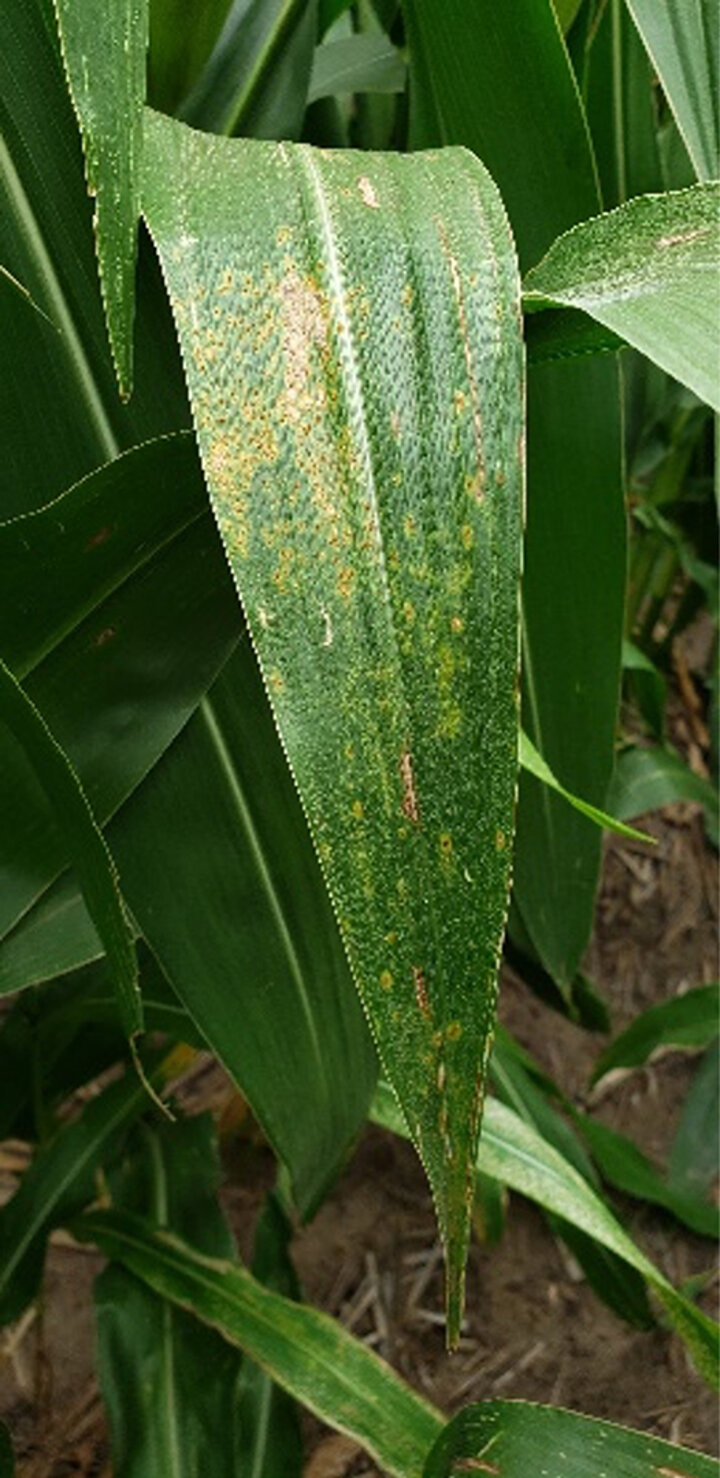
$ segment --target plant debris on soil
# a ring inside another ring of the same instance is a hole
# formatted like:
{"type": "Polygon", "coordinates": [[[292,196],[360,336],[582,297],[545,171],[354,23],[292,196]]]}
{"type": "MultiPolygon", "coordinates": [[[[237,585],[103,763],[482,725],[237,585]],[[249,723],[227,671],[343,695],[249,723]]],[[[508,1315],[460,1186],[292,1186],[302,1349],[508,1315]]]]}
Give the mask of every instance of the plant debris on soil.
{"type": "MultiPolygon", "coordinates": [[[[412,1147],[373,1127],[367,1129],[329,1198],[312,1223],[295,1234],[293,1253],[305,1298],[332,1314],[398,1369],[419,1391],[448,1413],[470,1401],[503,1396],[548,1402],[631,1425],[711,1454],[717,1453],[716,1400],[692,1369],[680,1340],[660,1325],[648,1333],[630,1327],[599,1301],[536,1207],[512,1195],[502,1241],[491,1249],[474,1243],[469,1260],[466,1317],[459,1352],[449,1357],[444,1348],[442,1261],[430,1196],[412,1147]]],[[[615,1032],[653,1003],[717,978],[717,856],[707,845],[698,808],[679,804],[644,820],[659,844],[654,849],[619,838],[608,840],[595,931],[586,959],[587,972],[606,996],[615,1032]]],[[[60,1232],[52,1237],[42,1302],[1,1336],[0,1412],[13,1431],[19,1478],[112,1478],[104,1416],[93,1370],[92,1281],[103,1259],[60,1232]]],[[[548,1008],[506,971],[501,992],[501,1020],[533,1052],[573,1101],[633,1138],[647,1155],[662,1167],[698,1056],[691,1053],[662,1053],[641,1070],[613,1075],[589,1094],[590,1071],[605,1038],[587,1033],[548,1008]]],[[[210,1059],[197,1065],[186,1093],[189,1111],[212,1108],[220,1119],[227,1179],[222,1197],[243,1257],[250,1257],[254,1220],[272,1177],[272,1156],[242,1125],[233,1131],[232,1092],[220,1069],[210,1059]]],[[[629,1231],[676,1285],[698,1274],[706,1278],[703,1306],[715,1314],[717,1279],[716,1249],[655,1207],[613,1194],[612,1202],[629,1231]]],[[[307,1478],[378,1478],[378,1471],[355,1444],[306,1417],[307,1478]]],[[[0,1162],[0,1186],[7,1198],[28,1155],[25,1145],[5,1144],[0,1162]]]]}

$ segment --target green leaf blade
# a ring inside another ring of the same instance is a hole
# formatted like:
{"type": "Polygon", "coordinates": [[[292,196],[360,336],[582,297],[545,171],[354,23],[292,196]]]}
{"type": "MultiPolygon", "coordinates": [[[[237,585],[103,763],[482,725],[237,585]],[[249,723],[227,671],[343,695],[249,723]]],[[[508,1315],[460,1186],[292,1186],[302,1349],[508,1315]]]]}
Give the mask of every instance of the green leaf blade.
{"type": "Polygon", "coordinates": [[[717,332],[720,303],[718,260],[720,253],[720,185],[713,183],[661,195],[640,196],[606,215],[584,222],[559,238],[524,281],[525,308],[541,307],[544,302],[581,309],[673,375],[714,408],[720,409],[720,349],[717,332]]]}
{"type": "Polygon", "coordinates": [[[665,92],[698,176],[702,179],[716,179],[720,169],[718,157],[720,122],[719,110],[720,82],[719,52],[720,14],[716,0],[686,0],[681,4],[658,4],[656,0],[627,0],[628,7],[665,92]]]}
{"type": "Polygon", "coordinates": [[[89,7],[85,0],[54,0],[68,83],[83,137],[88,192],[96,198],[96,240],[99,271],[110,341],[121,392],[127,398],[132,388],[132,351],[138,223],[140,206],[146,54],[148,42],[148,0],[101,0],[89,7]]]}
{"type": "Polygon", "coordinates": [[[518,607],[522,493],[522,362],[515,260],[502,206],[483,168],[466,153],[402,159],[214,142],[152,117],[148,124],[145,206],[173,301],[209,489],[275,713],[371,1024],[430,1179],[448,1252],[450,1329],[457,1332],[485,1057],[494,1014],[497,962],[506,913],[516,776],[518,607]]]}

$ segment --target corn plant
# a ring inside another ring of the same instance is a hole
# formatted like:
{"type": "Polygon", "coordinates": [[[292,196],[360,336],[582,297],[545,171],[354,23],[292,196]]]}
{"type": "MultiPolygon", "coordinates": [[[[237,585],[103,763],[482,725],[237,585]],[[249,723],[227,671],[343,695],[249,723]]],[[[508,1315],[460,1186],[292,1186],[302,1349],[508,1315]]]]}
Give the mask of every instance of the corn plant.
{"type": "MultiPolygon", "coordinates": [[[[512,7],[427,0],[205,0],[190,18],[175,0],[7,0],[1,63],[4,505],[0,536],[3,866],[0,989],[13,1000],[0,1035],[3,1132],[37,1141],[36,1157],[0,1218],[0,1316],[13,1321],[38,1293],[48,1233],[62,1223],[111,1259],[96,1290],[99,1365],[117,1475],[300,1474],[302,1457],[294,1398],[358,1441],[399,1478],[440,1478],[456,1469],[583,1474],[716,1471],[703,1456],[555,1409],[487,1401],[447,1421],[338,1324],[301,1302],[288,1251],[292,1219],[312,1217],[367,1117],[412,1140],[428,1175],[445,1254],[448,1345],[458,1342],[473,1200],[506,1184],[542,1205],[598,1286],[650,1324],[649,1290],[709,1381],[717,1380],[716,1326],[643,1255],[603,1201],[595,1168],[619,1184],[618,1150],[578,1116],[574,1132],[550,1103],[563,1095],[493,1027],[501,956],[564,1012],[594,1023],[604,1009],[578,967],[591,927],[603,825],[624,829],[641,807],[608,815],[625,616],[626,550],[620,387],[623,345],[638,401],[643,384],[679,385],[699,428],[718,399],[717,4],[523,0],[512,7]],[[251,1107],[281,1167],[258,1229],[255,1267],[241,1266],[218,1205],[215,1135],[209,1118],[168,1121],[166,1099],[183,1051],[215,1052],[251,1107]],[[69,1094],[111,1067],[115,1078],[70,1122],[56,1116],[69,1094]]],[[[654,1181],[649,1167],[640,1191],[709,1236],[717,1221],[701,1190],[654,1181]]],[[[717,1002],[702,998],[693,1021],[699,1046],[711,1044],[717,1002]]]]}

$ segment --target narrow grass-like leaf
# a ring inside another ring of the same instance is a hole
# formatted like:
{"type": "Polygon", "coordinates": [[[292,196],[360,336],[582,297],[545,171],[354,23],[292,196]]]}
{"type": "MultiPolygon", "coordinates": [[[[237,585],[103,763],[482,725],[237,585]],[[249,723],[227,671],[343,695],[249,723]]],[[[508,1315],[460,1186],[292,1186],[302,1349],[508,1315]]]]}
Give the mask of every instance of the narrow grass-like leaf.
{"type": "Polygon", "coordinates": [[[221,134],[233,134],[266,139],[299,137],[306,104],[317,29],[317,0],[233,0],[213,51],[180,111],[180,116],[194,127],[221,134]]]}
{"type": "Polygon", "coordinates": [[[521,729],[519,741],[520,766],[564,798],[573,807],[601,828],[633,839],[655,844],[655,838],[628,826],[614,818],[607,813],[572,794],[562,786],[526,734],[521,729]]]}
{"type": "MultiPolygon", "coordinates": [[[[476,1163],[479,1171],[498,1180],[587,1233],[641,1273],[661,1301],[671,1322],[688,1346],[698,1370],[715,1387],[720,1381],[717,1326],[673,1287],[620,1226],[602,1200],[572,1166],[528,1124],[494,1098],[488,1098],[476,1163]]],[[[372,1120],[407,1138],[404,1122],[390,1090],[382,1083],[373,1102],[372,1120]]]]}
{"type": "Polygon", "coordinates": [[[676,119],[678,127],[700,179],[716,179],[720,171],[718,152],[720,145],[720,10],[716,0],[667,0],[666,4],[653,0],[627,0],[627,4],[676,119]]]}
{"type": "Polygon", "coordinates": [[[137,1075],[128,1070],[122,1080],[114,1084],[85,1106],[77,1121],[63,1127],[37,1154],[14,1196],[0,1211],[0,1324],[14,1321],[35,1295],[41,1277],[47,1236],[53,1227],[77,1214],[95,1195],[95,1173],[114,1151],[118,1137],[148,1106],[147,1090],[137,1075]]]}
{"type": "Polygon", "coordinates": [[[616,1478],[698,1478],[718,1478],[718,1463],[712,1458],[643,1433],[558,1408],[517,1401],[488,1401],[462,1409],[448,1424],[433,1449],[423,1471],[423,1478],[450,1478],[454,1474],[475,1471],[504,1478],[528,1478],[532,1474],[542,1474],[544,1478],[599,1478],[606,1474],[616,1478]]]}
{"type": "MultiPolygon", "coordinates": [[[[257,1478],[301,1478],[303,1467],[303,1445],[297,1405],[289,1394],[246,1355],[242,1365],[238,1394],[239,1435],[236,1452],[236,1471],[257,1478]]],[[[289,1252],[292,1228],[275,1194],[270,1193],[262,1210],[255,1231],[252,1274],[262,1285],[293,1300],[300,1300],[300,1290],[289,1252]]]]}
{"type": "Polygon", "coordinates": [[[606,1182],[632,1196],[662,1207],[699,1235],[717,1240],[720,1227],[718,1208],[704,1201],[689,1187],[676,1187],[664,1178],[629,1138],[590,1116],[575,1111],[572,1118],[585,1139],[606,1182]]]}
{"type": "Polygon", "coordinates": [[[362,1444],[388,1474],[403,1478],[421,1473],[426,1455],[442,1428],[441,1414],[410,1389],[392,1369],[327,1315],[294,1302],[260,1285],[246,1269],[231,1263],[205,1257],[174,1237],[158,1231],[142,1219],[118,1213],[92,1213],[75,1223],[73,1230],[81,1239],[94,1242],[109,1256],[122,1263],[158,1293],[196,1315],[242,1349],[303,1404],[335,1428],[349,1434],[362,1444]]]}
{"type": "Polygon", "coordinates": [[[379,33],[371,33],[327,42],[315,50],[307,103],[340,93],[400,93],[405,85],[406,68],[400,53],[387,37],[379,33]]]}
{"type": "Polygon", "coordinates": [[[522,495],[522,358],[514,251],[499,197],[481,164],[462,151],[407,158],[213,140],[150,114],[144,209],[161,258],[178,327],[208,487],[278,724],[308,818],[365,1008],[430,1179],[447,1250],[449,1338],[458,1337],[474,1159],[508,890],[517,758],[518,591],[522,495]]]}
{"type": "Polygon", "coordinates": [[[67,756],[50,731],[42,716],[4,662],[0,658],[0,715],[29,760],[54,810],[89,913],[104,947],[123,1025],[131,1041],[143,1028],[143,1016],[133,935],[129,928],[120,892],[117,871],[105,839],[96,822],[89,801],[67,756]]]}
{"type": "Polygon", "coordinates": [[[616,817],[626,820],[680,801],[695,802],[704,808],[708,833],[717,846],[719,801],[717,787],[709,780],[695,774],[676,751],[664,746],[655,746],[647,749],[631,745],[618,756],[608,800],[608,804],[616,817]]]}
{"type": "Polygon", "coordinates": [[[138,221],[140,206],[146,55],[148,39],[148,0],[54,0],[68,81],[83,138],[88,192],[96,198],[95,220],[98,263],[109,334],[121,391],[127,397],[132,389],[132,353],[138,221]]]}
{"type": "Polygon", "coordinates": [[[706,1196],[717,1190],[720,1155],[718,1139],[718,1124],[720,1116],[719,1086],[720,1046],[716,1040],[708,1050],[699,1065],[684,1103],[670,1153],[668,1165],[668,1179],[673,1190],[682,1195],[706,1196]]]}
{"type": "Polygon", "coordinates": [[[716,331],[720,310],[720,184],[706,184],[671,193],[638,197],[615,210],[581,224],[557,239],[541,262],[524,279],[523,300],[526,311],[552,303],[581,309],[674,376],[715,409],[720,409],[720,340],[716,331]]]}
{"type": "Polygon", "coordinates": [[[613,1069],[640,1066],[660,1046],[703,1049],[718,1035],[720,1004],[720,988],[717,983],[694,989],[652,1007],[635,1018],[629,1027],[603,1050],[596,1061],[591,1078],[593,1084],[613,1069]]]}

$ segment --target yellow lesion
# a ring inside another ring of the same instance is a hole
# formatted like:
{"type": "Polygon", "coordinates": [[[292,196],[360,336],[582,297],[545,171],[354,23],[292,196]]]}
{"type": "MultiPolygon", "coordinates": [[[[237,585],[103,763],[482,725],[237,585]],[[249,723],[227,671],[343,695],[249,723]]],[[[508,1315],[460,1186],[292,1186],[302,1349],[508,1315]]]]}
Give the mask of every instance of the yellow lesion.
{"type": "Polygon", "coordinates": [[[355,799],[352,804],[351,809],[351,814],[355,820],[362,820],[364,816],[364,808],[362,803],[359,799],[355,799]]]}
{"type": "Polygon", "coordinates": [[[388,992],[392,989],[393,983],[393,976],[389,970],[386,969],[381,972],[379,979],[379,983],[380,987],[383,991],[388,992]]]}
{"type": "Polygon", "coordinates": [[[455,1042],[459,1040],[462,1035],[463,1028],[459,1021],[453,1020],[447,1025],[445,1032],[446,1041],[455,1042]]]}

